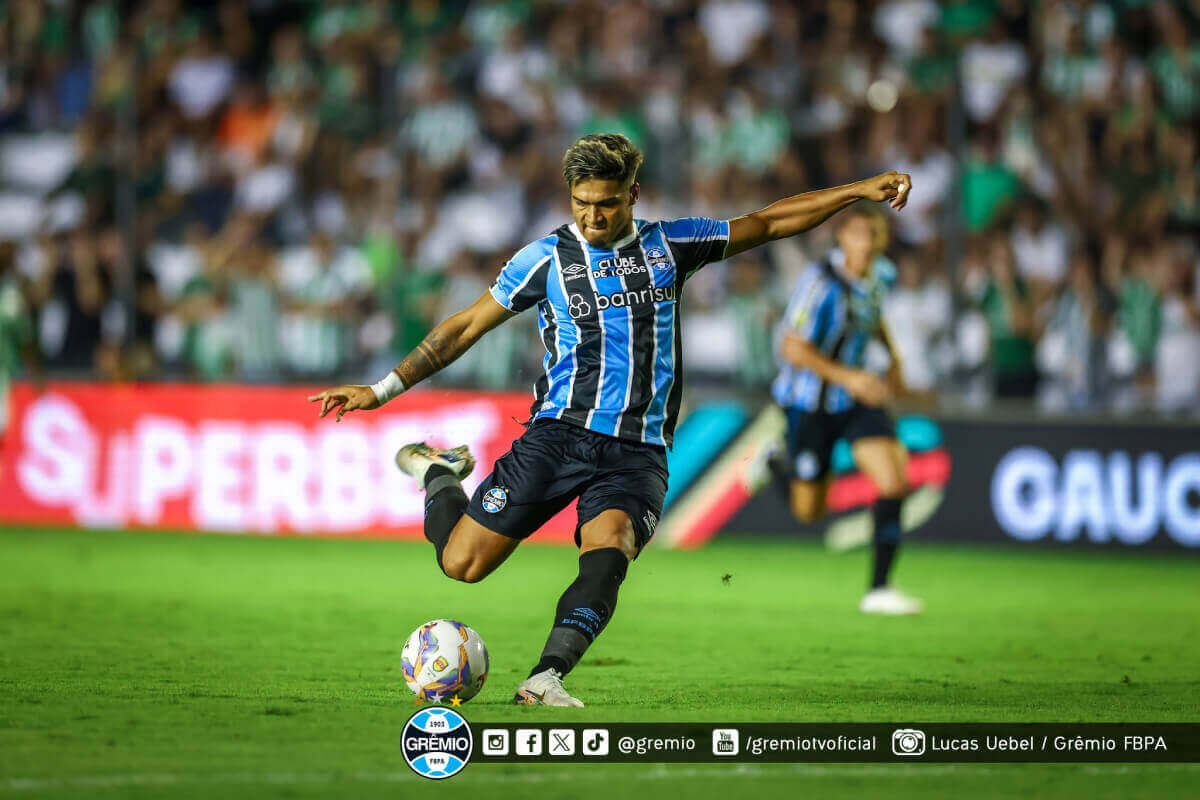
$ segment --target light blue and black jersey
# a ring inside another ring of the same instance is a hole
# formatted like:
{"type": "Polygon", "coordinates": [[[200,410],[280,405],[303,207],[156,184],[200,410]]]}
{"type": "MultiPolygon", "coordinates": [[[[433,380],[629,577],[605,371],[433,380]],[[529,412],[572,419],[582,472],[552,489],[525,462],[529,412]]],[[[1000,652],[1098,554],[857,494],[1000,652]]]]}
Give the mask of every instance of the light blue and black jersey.
{"type": "Polygon", "coordinates": [[[701,217],[657,222],[634,220],[635,231],[606,250],[589,245],[574,224],[562,226],[552,234],[525,246],[503,268],[490,290],[495,300],[516,313],[538,305],[540,333],[547,352],[543,362],[544,374],[536,384],[530,419],[554,418],[626,440],[670,447],[682,396],[682,360],[678,304],[684,281],[704,264],[723,259],[729,236],[729,223],[701,217]]]}
{"type": "Polygon", "coordinates": [[[801,275],[776,334],[776,350],[780,371],[772,385],[772,397],[785,409],[836,413],[850,409],[856,401],[843,387],[823,381],[814,371],[795,367],[777,354],[783,335],[794,335],[814,345],[827,357],[850,367],[863,367],[869,341],[881,333],[883,299],[895,284],[897,271],[890,260],[878,257],[863,280],[856,280],[843,270],[844,255],[836,248],[823,259],[808,266],[801,275]]]}

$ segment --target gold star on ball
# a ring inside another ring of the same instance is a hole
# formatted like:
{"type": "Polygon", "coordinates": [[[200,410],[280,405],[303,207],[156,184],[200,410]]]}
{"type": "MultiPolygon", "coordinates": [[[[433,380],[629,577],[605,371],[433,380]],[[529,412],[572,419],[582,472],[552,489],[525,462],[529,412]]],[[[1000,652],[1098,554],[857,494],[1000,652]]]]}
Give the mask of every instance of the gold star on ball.
{"type": "Polygon", "coordinates": [[[456,694],[450,700],[452,707],[457,707],[461,706],[462,702],[461,698],[456,694]]]}

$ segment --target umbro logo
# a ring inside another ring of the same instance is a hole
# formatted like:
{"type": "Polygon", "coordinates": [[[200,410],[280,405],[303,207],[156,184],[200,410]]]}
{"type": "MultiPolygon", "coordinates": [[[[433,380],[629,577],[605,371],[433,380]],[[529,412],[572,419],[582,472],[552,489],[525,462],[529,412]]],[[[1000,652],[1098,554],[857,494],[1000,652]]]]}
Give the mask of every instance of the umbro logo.
{"type": "Polygon", "coordinates": [[[588,269],[585,265],[577,263],[573,263],[562,269],[563,275],[567,277],[574,277],[581,274],[588,269]]]}

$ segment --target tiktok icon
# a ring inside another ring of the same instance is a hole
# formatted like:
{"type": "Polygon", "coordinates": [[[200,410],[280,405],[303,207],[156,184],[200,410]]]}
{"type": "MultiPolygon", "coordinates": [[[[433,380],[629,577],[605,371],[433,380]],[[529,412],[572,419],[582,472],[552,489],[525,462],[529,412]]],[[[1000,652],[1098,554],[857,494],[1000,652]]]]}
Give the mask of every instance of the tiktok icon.
{"type": "Polygon", "coordinates": [[[605,729],[584,729],[582,733],[582,753],[584,756],[595,757],[607,756],[609,752],[609,731],[605,729]]]}

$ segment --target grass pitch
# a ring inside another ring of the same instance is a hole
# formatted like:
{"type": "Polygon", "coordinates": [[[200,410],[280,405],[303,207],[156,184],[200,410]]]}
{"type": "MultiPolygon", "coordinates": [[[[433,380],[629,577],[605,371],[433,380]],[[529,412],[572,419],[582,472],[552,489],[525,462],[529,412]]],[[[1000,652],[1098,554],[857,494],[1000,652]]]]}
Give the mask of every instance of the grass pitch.
{"type": "Polygon", "coordinates": [[[648,551],[630,570],[614,621],[567,683],[587,709],[516,708],[506,703],[540,652],[558,595],[577,570],[573,549],[526,545],[481,585],[456,584],[441,576],[425,543],[6,529],[0,532],[0,797],[427,796],[473,792],[489,798],[688,794],[690,798],[814,794],[818,796],[1195,796],[1200,790],[1197,765],[474,765],[444,784],[426,781],[408,772],[398,748],[399,731],[414,707],[398,668],[402,642],[417,624],[436,617],[458,618],[477,628],[490,648],[493,668],[482,694],[463,708],[471,722],[504,721],[1200,721],[1200,600],[1195,559],[1125,553],[1024,551],[911,543],[898,569],[899,582],[926,600],[928,611],[919,618],[865,618],[855,610],[867,571],[866,554],[832,555],[812,544],[727,539],[695,552],[648,551]]]}

